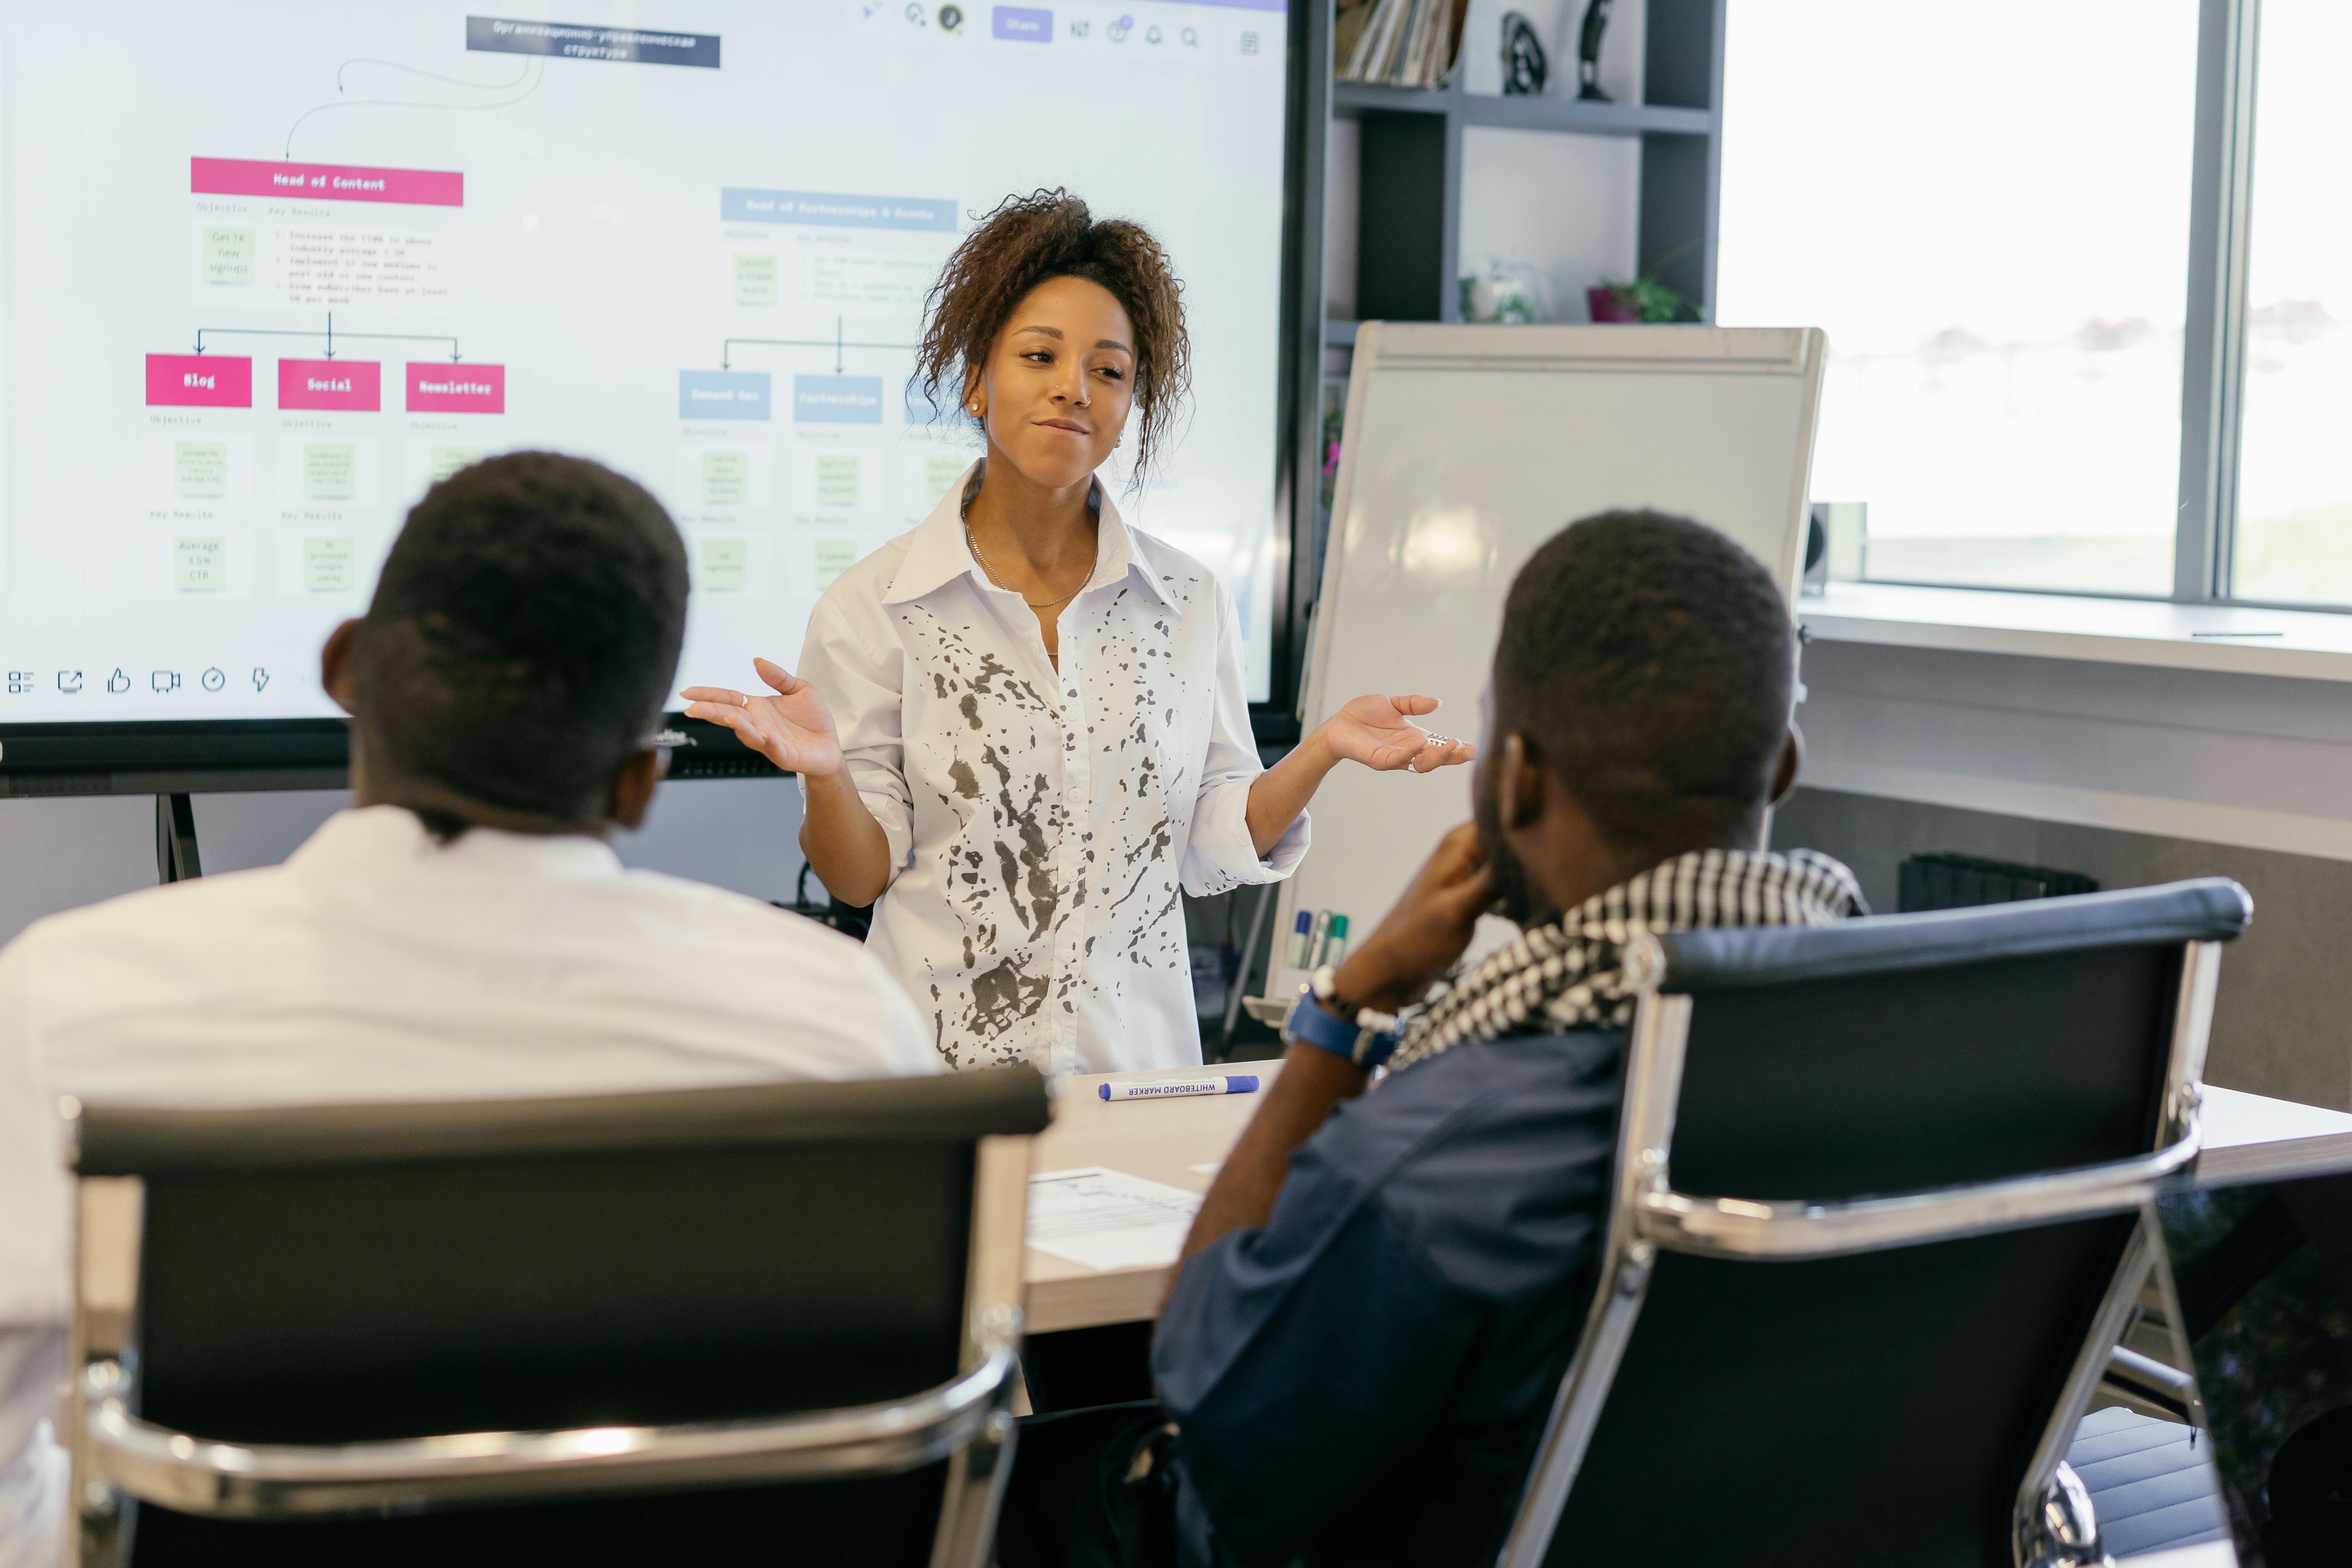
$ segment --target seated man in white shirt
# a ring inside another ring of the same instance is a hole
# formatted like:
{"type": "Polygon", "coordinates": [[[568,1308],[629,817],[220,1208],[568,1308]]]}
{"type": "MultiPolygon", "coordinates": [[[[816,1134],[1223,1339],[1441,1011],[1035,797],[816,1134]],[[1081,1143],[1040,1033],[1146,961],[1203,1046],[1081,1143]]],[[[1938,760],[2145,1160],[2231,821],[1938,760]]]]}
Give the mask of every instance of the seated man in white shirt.
{"type": "Polygon", "coordinates": [[[39,921],[0,952],[0,1568],[56,1562],[64,1467],[43,1427],[66,1374],[66,1184],[55,1153],[53,1097],[142,1105],[219,1106],[545,1096],[931,1073],[940,1062],[913,1004],[858,942],[747,897],[620,865],[605,838],[642,822],[664,767],[651,742],[680,658],[688,585],[684,545],[660,504],[634,482],[582,459],[530,452],[486,460],[438,484],[412,511],[387,560],[367,617],[338,626],[322,654],[325,689],[352,716],[352,810],[335,816],[282,866],[162,887],[39,921]]]}

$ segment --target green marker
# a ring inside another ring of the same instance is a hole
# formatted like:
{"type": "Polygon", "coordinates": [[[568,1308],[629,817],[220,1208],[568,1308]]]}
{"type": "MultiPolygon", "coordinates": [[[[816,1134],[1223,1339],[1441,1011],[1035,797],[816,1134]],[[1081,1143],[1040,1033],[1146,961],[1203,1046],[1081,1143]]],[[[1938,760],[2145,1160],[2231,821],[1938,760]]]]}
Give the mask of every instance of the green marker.
{"type": "Polygon", "coordinates": [[[1333,914],[1330,919],[1318,964],[1337,965],[1344,956],[1348,939],[1349,917],[1343,914],[1333,914]]]}

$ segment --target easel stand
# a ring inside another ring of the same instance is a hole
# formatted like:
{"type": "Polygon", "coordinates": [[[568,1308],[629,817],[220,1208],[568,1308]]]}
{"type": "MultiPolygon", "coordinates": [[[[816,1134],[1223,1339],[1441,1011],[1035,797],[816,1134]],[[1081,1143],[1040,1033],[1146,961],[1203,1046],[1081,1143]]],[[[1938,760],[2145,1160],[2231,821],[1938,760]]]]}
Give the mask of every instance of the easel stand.
{"type": "Polygon", "coordinates": [[[202,875],[191,797],[186,792],[156,795],[156,854],[159,882],[167,883],[196,878],[202,875]]]}

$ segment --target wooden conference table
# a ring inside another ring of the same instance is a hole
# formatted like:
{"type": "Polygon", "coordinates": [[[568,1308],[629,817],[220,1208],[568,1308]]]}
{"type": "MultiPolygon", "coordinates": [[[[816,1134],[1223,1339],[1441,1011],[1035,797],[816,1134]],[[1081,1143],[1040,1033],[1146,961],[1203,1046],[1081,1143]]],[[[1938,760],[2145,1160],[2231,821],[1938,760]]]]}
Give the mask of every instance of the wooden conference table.
{"type": "MultiPolygon", "coordinates": [[[[1263,1097],[1259,1094],[1165,1100],[1105,1102],[1097,1096],[1099,1083],[1197,1076],[1201,1068],[1072,1078],[1061,1082],[1054,1123],[1033,1145],[1032,1172],[1099,1166],[1197,1192],[1205,1192],[1213,1173],[1263,1097]]],[[[2208,1085],[2205,1093],[2200,1175],[2223,1182],[2282,1176],[2352,1161],[2352,1115],[2208,1085]]],[[[1164,1265],[1097,1271],[1031,1249],[1024,1255],[1027,1328],[1041,1332],[1156,1317],[1171,1269],[1164,1265]]],[[[1258,1072],[1268,1086],[1279,1062],[1239,1063],[1210,1071],[1258,1072]]]]}

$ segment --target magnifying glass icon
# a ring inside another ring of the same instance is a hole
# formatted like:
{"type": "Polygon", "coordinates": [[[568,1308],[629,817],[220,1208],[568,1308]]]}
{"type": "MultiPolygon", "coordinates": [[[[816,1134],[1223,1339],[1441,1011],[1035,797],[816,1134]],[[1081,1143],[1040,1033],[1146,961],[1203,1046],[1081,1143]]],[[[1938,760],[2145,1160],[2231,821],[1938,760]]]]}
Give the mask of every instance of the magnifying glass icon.
{"type": "Polygon", "coordinates": [[[1181,30],[1180,37],[1182,43],[1188,47],[1197,47],[1198,36],[1194,28],[1188,26],[1181,30]]]}

